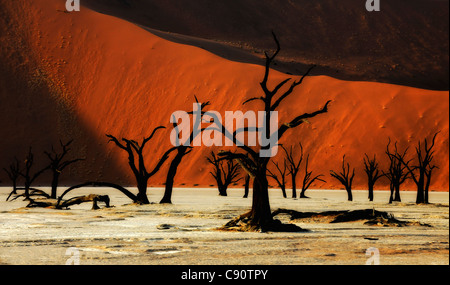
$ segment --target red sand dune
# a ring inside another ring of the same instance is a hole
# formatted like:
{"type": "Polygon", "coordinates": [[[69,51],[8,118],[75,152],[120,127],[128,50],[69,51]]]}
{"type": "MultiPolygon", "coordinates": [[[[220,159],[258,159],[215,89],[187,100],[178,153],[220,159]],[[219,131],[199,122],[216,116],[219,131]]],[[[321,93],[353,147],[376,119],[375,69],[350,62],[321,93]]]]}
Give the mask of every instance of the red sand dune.
{"type": "MultiPolygon", "coordinates": [[[[224,114],[224,110],[243,110],[259,107],[256,101],[242,108],[242,101],[261,93],[259,86],[264,70],[263,66],[230,61],[196,47],[174,43],[158,37],[127,21],[98,13],[83,7],[81,12],[64,13],[64,1],[55,0],[27,1],[0,1],[0,64],[0,163],[3,168],[16,156],[24,157],[29,146],[33,145],[36,160],[42,164],[46,157],[41,153],[60,140],[75,139],[72,155],[85,157],[86,161],[79,163],[62,176],[63,183],[68,184],[90,180],[100,180],[132,185],[134,181],[127,165],[127,156],[106,139],[106,133],[138,140],[147,135],[158,125],[168,126],[147,145],[147,165],[154,165],[162,153],[169,148],[170,114],[177,110],[191,111],[194,94],[202,101],[212,101],[209,110],[216,110],[224,114]]],[[[376,154],[386,167],[385,147],[389,137],[403,148],[409,145],[412,151],[418,140],[429,137],[440,130],[436,143],[435,163],[441,168],[436,171],[432,185],[432,190],[449,191],[449,118],[449,104],[448,91],[434,91],[384,83],[344,81],[325,76],[311,76],[280,107],[280,121],[285,121],[293,115],[316,110],[328,100],[333,100],[328,113],[311,120],[311,124],[289,131],[280,142],[288,145],[301,141],[311,157],[311,170],[325,174],[328,182],[312,185],[317,188],[341,188],[328,174],[330,169],[338,169],[345,153],[357,171],[354,189],[365,189],[366,180],[362,168],[363,153],[376,154]]],[[[205,157],[212,149],[200,146],[185,158],[176,178],[176,185],[213,185],[205,157]]],[[[168,164],[150,180],[152,185],[160,185],[164,182],[168,164]]],[[[271,84],[275,84],[288,76],[274,70],[271,74],[271,84]]],[[[381,181],[377,187],[387,189],[387,181],[381,181]]],[[[415,189],[410,182],[405,188],[415,189]]],[[[48,184],[48,179],[39,182],[48,184]]]]}
{"type": "Polygon", "coordinates": [[[449,44],[448,40],[449,26],[449,1],[409,0],[381,1],[381,12],[368,12],[365,7],[365,0],[299,0],[283,1],[261,0],[239,0],[221,1],[199,0],[192,1],[178,0],[165,1],[151,0],[82,0],[83,3],[97,11],[118,17],[156,30],[161,37],[179,42],[198,45],[207,50],[229,59],[253,63],[259,63],[264,55],[263,51],[273,49],[273,42],[269,31],[275,31],[282,41],[283,53],[278,57],[275,69],[301,76],[306,64],[317,64],[314,75],[327,75],[339,79],[390,83],[435,90],[449,90],[449,84],[449,44]],[[224,49],[217,49],[217,45],[221,45],[224,49]],[[236,48],[241,51],[237,55],[236,48]]]}

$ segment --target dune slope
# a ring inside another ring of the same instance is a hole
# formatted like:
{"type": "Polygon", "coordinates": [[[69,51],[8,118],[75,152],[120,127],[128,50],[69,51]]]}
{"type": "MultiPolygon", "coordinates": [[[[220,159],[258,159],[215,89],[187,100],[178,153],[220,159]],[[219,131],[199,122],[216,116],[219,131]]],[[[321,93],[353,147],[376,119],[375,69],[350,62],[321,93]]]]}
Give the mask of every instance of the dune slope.
{"type": "MultiPolygon", "coordinates": [[[[158,133],[147,146],[146,161],[150,169],[165,150],[171,147],[169,139],[171,113],[178,110],[191,111],[195,94],[202,102],[211,101],[210,109],[215,111],[259,109],[258,103],[254,102],[243,107],[242,102],[261,93],[259,85],[265,69],[259,65],[230,61],[202,49],[165,40],[130,22],[83,8],[81,12],[64,13],[64,1],[44,0],[30,3],[26,1],[0,2],[1,14],[0,37],[2,44],[0,48],[1,71],[0,86],[0,162],[5,168],[15,155],[22,158],[32,144],[37,163],[43,163],[45,156],[41,153],[60,140],[74,139],[73,155],[87,158],[62,176],[62,181],[67,184],[89,180],[103,180],[131,185],[135,182],[127,165],[127,156],[106,139],[105,133],[137,140],[149,135],[156,126],[162,125],[168,128],[158,133]]],[[[325,174],[328,182],[312,185],[317,188],[337,188],[341,187],[328,175],[330,169],[338,169],[344,153],[358,170],[354,188],[366,189],[364,175],[361,168],[364,153],[377,154],[382,166],[386,166],[385,147],[389,137],[403,148],[409,145],[412,151],[417,141],[440,131],[436,144],[435,162],[440,168],[434,176],[432,190],[448,190],[449,182],[448,157],[448,120],[449,104],[447,91],[435,91],[382,83],[344,81],[325,76],[314,76],[308,78],[280,107],[280,121],[285,122],[294,115],[319,109],[327,100],[333,100],[328,113],[311,120],[309,124],[288,132],[280,142],[289,145],[301,141],[310,157],[310,168],[316,172],[325,174]]],[[[213,185],[205,157],[212,149],[198,146],[185,158],[176,178],[176,185],[213,185]]],[[[167,164],[150,181],[152,185],[161,185],[165,180],[167,164]]],[[[288,75],[272,70],[270,85],[274,85],[288,75]]],[[[389,186],[386,181],[381,181],[378,186],[385,189],[389,186]]],[[[39,183],[48,183],[48,177],[44,177],[39,183]]],[[[409,182],[408,189],[415,188],[409,182]]]]}
{"type": "Polygon", "coordinates": [[[218,1],[198,0],[186,2],[182,0],[165,1],[149,0],[122,0],[118,1],[100,0],[85,0],[81,2],[97,11],[119,17],[167,33],[158,35],[172,40],[176,37],[179,42],[192,43],[193,39],[185,36],[197,38],[194,43],[212,52],[228,58],[254,63],[264,55],[263,51],[274,48],[270,33],[272,29],[282,40],[283,52],[275,69],[300,75],[306,64],[316,63],[315,75],[326,75],[341,79],[390,83],[436,90],[448,90],[449,32],[449,1],[409,0],[383,1],[380,12],[367,12],[364,0],[302,0],[282,1],[260,0],[218,1]],[[226,51],[237,48],[247,55],[237,57],[234,51],[226,51]],[[211,40],[223,48],[211,45],[211,40]]]}

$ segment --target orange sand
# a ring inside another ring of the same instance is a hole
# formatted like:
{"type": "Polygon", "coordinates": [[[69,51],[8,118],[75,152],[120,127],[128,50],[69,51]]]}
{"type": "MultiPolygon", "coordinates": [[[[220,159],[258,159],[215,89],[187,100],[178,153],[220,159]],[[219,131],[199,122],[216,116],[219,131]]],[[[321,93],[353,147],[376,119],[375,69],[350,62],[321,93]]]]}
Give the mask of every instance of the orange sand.
{"type": "MultiPolygon", "coordinates": [[[[261,94],[259,86],[264,70],[262,66],[229,61],[196,47],[173,43],[162,39],[135,25],[120,19],[95,12],[83,7],[81,12],[64,13],[64,1],[53,0],[1,2],[0,33],[0,58],[2,65],[0,76],[0,164],[6,167],[14,156],[24,157],[29,145],[33,145],[36,161],[45,160],[41,152],[60,140],[75,139],[72,155],[87,157],[85,161],[73,167],[61,177],[65,184],[90,180],[102,180],[133,185],[132,175],[127,165],[127,155],[107,142],[106,133],[138,140],[147,135],[158,125],[168,126],[167,130],[160,131],[147,146],[147,165],[154,165],[162,153],[170,147],[170,114],[177,110],[191,111],[194,94],[202,101],[212,101],[209,110],[216,110],[223,114],[225,110],[245,110],[259,107],[257,101],[242,107],[242,101],[261,94]]],[[[432,190],[448,191],[449,183],[449,104],[448,91],[432,91],[390,84],[344,81],[325,76],[308,77],[280,107],[280,121],[290,120],[294,115],[317,110],[328,100],[333,100],[328,113],[312,119],[309,124],[287,132],[280,142],[286,145],[302,142],[306,152],[310,154],[310,168],[316,172],[325,174],[328,182],[315,184],[312,188],[341,188],[329,175],[329,169],[339,169],[343,153],[357,169],[354,188],[365,189],[366,179],[362,169],[363,153],[376,154],[384,168],[387,164],[384,152],[388,139],[397,140],[401,149],[409,145],[411,154],[418,140],[428,137],[440,130],[436,143],[435,162],[440,168],[435,172],[432,190]]],[[[212,150],[201,146],[185,157],[176,178],[176,185],[214,185],[205,156],[212,150]]],[[[160,185],[164,182],[168,163],[151,180],[151,185],[160,185]]],[[[271,84],[276,84],[287,76],[274,70],[271,74],[271,84]]],[[[383,180],[377,186],[383,189],[388,189],[388,183],[383,180]]],[[[410,183],[404,187],[413,190],[415,186],[410,183]]],[[[39,182],[47,185],[48,179],[39,182]]]]}

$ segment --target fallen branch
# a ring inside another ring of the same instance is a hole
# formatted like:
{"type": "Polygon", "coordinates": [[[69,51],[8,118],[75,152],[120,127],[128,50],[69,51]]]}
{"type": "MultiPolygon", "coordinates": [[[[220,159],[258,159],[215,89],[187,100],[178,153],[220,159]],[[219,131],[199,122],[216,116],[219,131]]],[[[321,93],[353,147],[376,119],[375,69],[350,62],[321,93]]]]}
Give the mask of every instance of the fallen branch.
{"type": "Polygon", "coordinates": [[[113,183],[105,182],[87,182],[85,183],[73,186],[69,188],[65,191],[63,193],[58,199],[57,207],[59,207],[63,197],[71,191],[80,188],[89,186],[92,187],[107,187],[114,188],[118,190],[124,194],[129,198],[135,203],[140,203],[140,202],[137,196],[128,190],[121,186],[113,183]]]}
{"type": "Polygon", "coordinates": [[[92,210],[100,209],[97,202],[104,202],[107,208],[111,207],[110,204],[110,199],[108,195],[104,195],[90,194],[91,195],[78,196],[67,200],[60,203],[60,200],[54,199],[30,199],[30,203],[25,207],[39,207],[46,208],[63,209],[63,208],[67,209],[69,206],[81,204],[87,202],[93,202],[92,210]]]}
{"type": "Polygon", "coordinates": [[[401,227],[406,226],[417,225],[430,227],[430,225],[418,222],[411,222],[401,221],[397,219],[390,213],[373,209],[368,209],[348,211],[349,210],[337,211],[313,212],[299,212],[294,210],[282,209],[278,209],[272,213],[273,217],[280,214],[286,214],[290,215],[290,221],[310,219],[316,222],[339,223],[348,222],[365,221],[364,224],[368,225],[401,227]]]}

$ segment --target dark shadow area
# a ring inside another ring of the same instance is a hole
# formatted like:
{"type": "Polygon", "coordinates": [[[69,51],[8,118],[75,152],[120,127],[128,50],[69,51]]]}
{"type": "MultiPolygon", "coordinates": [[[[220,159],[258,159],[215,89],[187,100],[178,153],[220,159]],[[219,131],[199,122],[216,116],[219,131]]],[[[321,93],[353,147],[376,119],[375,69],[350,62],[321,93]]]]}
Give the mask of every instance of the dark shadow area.
{"type": "MultiPolygon", "coordinates": [[[[131,183],[117,165],[115,157],[105,152],[107,140],[99,141],[98,137],[104,138],[104,134],[94,134],[90,129],[77,115],[69,100],[75,94],[68,94],[66,90],[57,85],[40,64],[39,58],[29,46],[25,32],[16,28],[7,11],[0,11],[0,156],[0,169],[6,168],[17,158],[22,168],[30,146],[34,154],[34,160],[33,171],[37,171],[49,163],[48,157],[43,152],[51,150],[52,145],[58,148],[60,140],[65,141],[74,140],[68,158],[84,158],[84,160],[67,167],[60,179],[60,186],[72,184],[76,182],[115,178],[113,182],[130,185],[131,183]]],[[[47,171],[35,181],[34,186],[42,185],[47,186],[51,185],[52,179],[52,173],[47,171]]],[[[0,175],[1,185],[12,185],[3,169],[0,175]]],[[[19,184],[23,184],[21,178],[19,184]]]]}

